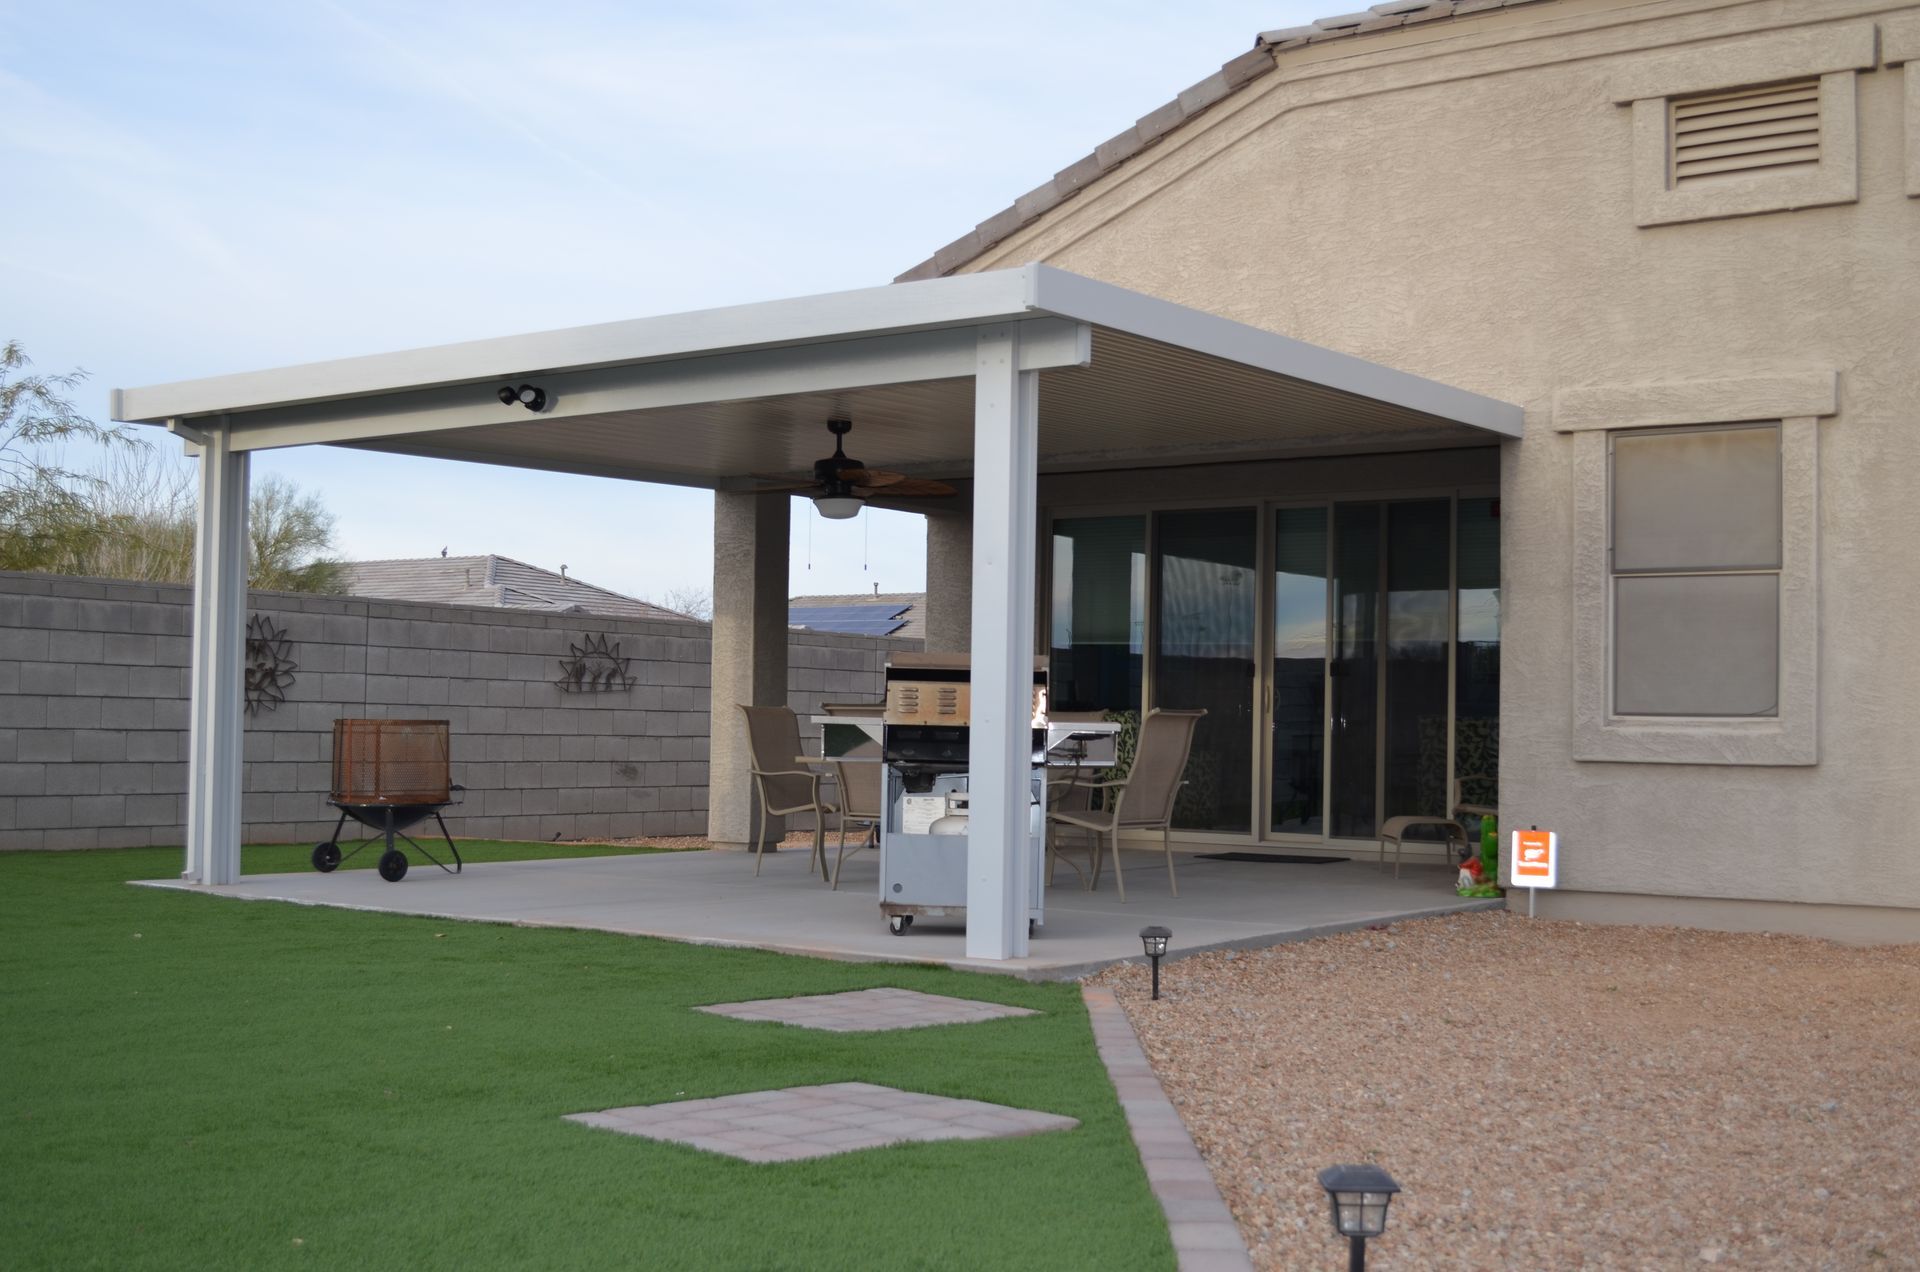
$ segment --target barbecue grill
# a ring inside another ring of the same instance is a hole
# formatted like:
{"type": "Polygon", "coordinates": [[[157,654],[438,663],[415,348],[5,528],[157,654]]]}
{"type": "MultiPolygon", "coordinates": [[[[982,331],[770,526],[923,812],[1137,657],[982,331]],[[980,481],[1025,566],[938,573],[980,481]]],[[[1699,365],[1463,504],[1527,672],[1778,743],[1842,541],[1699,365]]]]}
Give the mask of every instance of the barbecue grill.
{"type": "Polygon", "coordinates": [[[442,720],[367,720],[341,719],[334,722],[331,805],[341,812],[331,839],[316,846],[311,858],[314,869],[328,874],[372,842],[385,844],[377,869],[384,880],[398,883],[409,869],[408,857],[394,845],[397,837],[447,873],[458,874],[464,865],[440,812],[454,803],[453,793],[465,789],[450,782],[448,721],[442,720]],[[405,832],[430,816],[434,819],[452,855],[453,864],[450,868],[405,832]],[[374,831],[343,855],[339,844],[341,832],[349,818],[374,831]]]}

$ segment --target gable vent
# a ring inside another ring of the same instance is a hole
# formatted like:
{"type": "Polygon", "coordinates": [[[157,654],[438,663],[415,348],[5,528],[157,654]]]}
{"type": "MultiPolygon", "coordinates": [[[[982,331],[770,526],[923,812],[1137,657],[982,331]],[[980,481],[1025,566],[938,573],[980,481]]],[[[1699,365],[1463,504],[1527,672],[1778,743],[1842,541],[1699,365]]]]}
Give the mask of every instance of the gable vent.
{"type": "Polygon", "coordinates": [[[1764,170],[1816,165],[1820,157],[1820,81],[1811,79],[1791,83],[1676,98],[1670,102],[1671,181],[1675,188],[1706,178],[1764,170]]]}

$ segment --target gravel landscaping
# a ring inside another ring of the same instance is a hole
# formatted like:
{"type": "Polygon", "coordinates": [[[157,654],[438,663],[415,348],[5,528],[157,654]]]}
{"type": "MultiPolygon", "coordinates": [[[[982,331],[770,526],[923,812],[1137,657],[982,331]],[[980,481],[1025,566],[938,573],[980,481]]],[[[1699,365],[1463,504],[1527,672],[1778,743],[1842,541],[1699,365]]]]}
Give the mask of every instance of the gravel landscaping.
{"type": "Polygon", "coordinates": [[[1340,1267],[1342,1259],[1314,1173],[1333,1162],[1377,1161],[1402,1184],[1385,1237],[1371,1244],[1370,1268],[1747,1266],[1789,1268],[1920,1268],[1920,946],[1855,948],[1799,938],[1547,922],[1488,912],[1412,922],[1261,951],[1215,952],[1164,966],[1162,1001],[1148,1002],[1145,967],[1115,967],[1092,979],[1114,989],[1230,1205],[1259,1268],[1340,1267]]]}

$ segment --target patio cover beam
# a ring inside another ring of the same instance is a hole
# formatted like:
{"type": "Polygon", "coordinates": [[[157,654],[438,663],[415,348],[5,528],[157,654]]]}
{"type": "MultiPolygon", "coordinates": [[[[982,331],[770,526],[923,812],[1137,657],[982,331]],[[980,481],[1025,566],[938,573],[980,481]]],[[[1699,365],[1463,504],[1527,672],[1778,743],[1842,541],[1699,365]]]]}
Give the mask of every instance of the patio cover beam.
{"type": "MultiPolygon", "coordinates": [[[[235,418],[231,434],[234,451],[388,440],[459,429],[526,422],[525,407],[502,404],[494,394],[501,384],[528,381],[544,389],[551,403],[539,418],[558,419],[747,399],[959,378],[974,374],[975,327],[961,327],[567,372],[529,372],[493,377],[487,381],[383,395],[374,399],[337,399],[251,411],[235,418]]],[[[1085,365],[1091,360],[1091,331],[1087,325],[1051,317],[1023,320],[1022,371],[1085,365]]]]}
{"type": "Polygon", "coordinates": [[[1020,366],[1020,323],[980,328],[974,401],[973,570],[969,749],[966,954],[970,958],[1001,960],[1028,955],[1027,894],[1031,872],[1029,830],[1038,460],[1038,377],[1020,366]]]}
{"type": "Polygon", "coordinates": [[[247,599],[249,455],[233,450],[225,427],[200,429],[198,441],[198,505],[194,568],[194,605],[191,643],[189,752],[184,880],[219,886],[239,881],[242,828],[244,653],[247,599]]]}

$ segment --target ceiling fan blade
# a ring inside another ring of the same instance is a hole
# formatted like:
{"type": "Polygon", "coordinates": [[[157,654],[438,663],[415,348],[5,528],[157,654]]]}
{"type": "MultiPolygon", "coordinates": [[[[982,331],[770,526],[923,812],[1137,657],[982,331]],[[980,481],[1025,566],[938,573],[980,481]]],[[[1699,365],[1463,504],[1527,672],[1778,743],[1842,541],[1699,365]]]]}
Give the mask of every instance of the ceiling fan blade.
{"type": "Polygon", "coordinates": [[[915,479],[896,474],[888,474],[900,479],[883,486],[859,488],[862,493],[885,499],[898,498],[916,498],[949,497],[957,493],[955,488],[945,483],[928,479],[915,479]]]}
{"type": "Polygon", "coordinates": [[[871,487],[889,487],[907,479],[905,475],[884,470],[848,467],[837,470],[839,479],[850,484],[871,487]]]}

